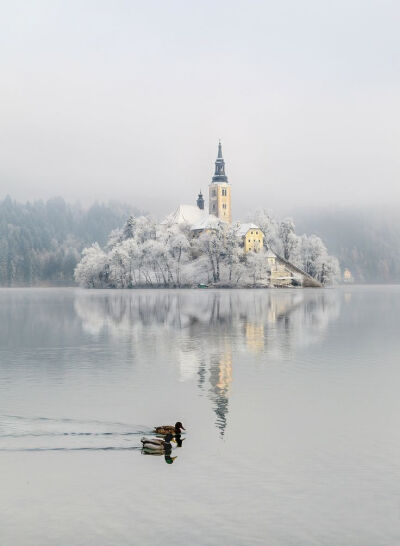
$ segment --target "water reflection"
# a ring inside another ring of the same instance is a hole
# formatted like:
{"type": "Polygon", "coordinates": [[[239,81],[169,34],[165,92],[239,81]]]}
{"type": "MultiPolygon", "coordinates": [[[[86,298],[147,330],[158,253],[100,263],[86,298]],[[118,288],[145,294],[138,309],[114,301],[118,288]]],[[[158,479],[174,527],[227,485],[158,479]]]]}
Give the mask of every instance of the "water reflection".
{"type": "Polygon", "coordinates": [[[173,464],[174,462],[177,458],[177,456],[172,456],[172,451],[167,451],[164,453],[153,453],[149,452],[144,449],[141,450],[142,454],[146,456],[159,457],[163,457],[166,464],[173,464]]]}
{"type": "Polygon", "coordinates": [[[75,311],[82,321],[84,330],[92,336],[108,335],[124,341],[130,348],[132,358],[140,362],[147,356],[150,348],[177,364],[180,381],[197,381],[198,389],[209,398],[216,417],[215,422],[223,438],[227,424],[229,401],[234,375],[235,360],[248,359],[267,364],[278,363],[291,357],[298,350],[321,341],[330,321],[338,317],[340,309],[340,296],[335,290],[286,290],[278,291],[244,290],[240,291],[108,291],[104,292],[90,291],[78,292],[75,298],[75,311]]]}

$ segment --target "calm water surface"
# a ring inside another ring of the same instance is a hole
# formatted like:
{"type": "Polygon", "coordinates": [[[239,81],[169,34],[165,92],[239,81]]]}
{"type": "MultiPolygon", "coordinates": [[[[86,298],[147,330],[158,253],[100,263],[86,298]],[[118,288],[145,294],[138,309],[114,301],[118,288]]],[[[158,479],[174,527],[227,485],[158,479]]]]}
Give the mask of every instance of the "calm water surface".
{"type": "Polygon", "coordinates": [[[400,286],[355,287],[326,290],[168,291],[87,291],[72,289],[0,289],[0,545],[67,546],[148,544],[195,545],[396,545],[400,543],[400,286]],[[162,456],[143,455],[139,438],[157,424],[173,423],[180,418],[188,429],[182,447],[174,449],[172,465],[162,456]]]}

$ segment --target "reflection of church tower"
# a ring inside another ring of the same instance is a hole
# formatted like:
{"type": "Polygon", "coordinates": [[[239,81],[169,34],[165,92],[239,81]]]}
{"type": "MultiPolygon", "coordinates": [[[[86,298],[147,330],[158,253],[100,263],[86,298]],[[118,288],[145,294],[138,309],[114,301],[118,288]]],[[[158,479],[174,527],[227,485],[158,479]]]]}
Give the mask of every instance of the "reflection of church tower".
{"type": "Polygon", "coordinates": [[[214,410],[217,417],[216,424],[220,431],[221,438],[224,434],[227,422],[230,386],[232,382],[232,354],[230,348],[227,347],[226,351],[217,359],[212,358],[211,362],[210,371],[211,397],[215,404],[214,410]]]}
{"type": "Polygon", "coordinates": [[[231,223],[231,188],[225,173],[225,163],[222,154],[222,149],[221,142],[219,142],[217,159],[215,163],[215,171],[212,182],[209,186],[209,213],[214,215],[224,221],[231,223]]]}
{"type": "Polygon", "coordinates": [[[254,352],[258,353],[264,350],[264,324],[260,323],[260,324],[249,322],[245,322],[245,334],[247,346],[250,349],[254,352]]]}

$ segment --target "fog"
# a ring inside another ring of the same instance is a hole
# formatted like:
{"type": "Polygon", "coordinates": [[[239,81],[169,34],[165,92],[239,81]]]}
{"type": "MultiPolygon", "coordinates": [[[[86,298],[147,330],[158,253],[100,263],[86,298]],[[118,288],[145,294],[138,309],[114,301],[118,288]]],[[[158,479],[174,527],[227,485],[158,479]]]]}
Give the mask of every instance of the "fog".
{"type": "Polygon", "coordinates": [[[44,1],[3,3],[0,25],[1,94],[0,109],[0,199],[8,194],[20,200],[60,196],[85,203],[115,198],[162,216],[181,202],[194,203],[199,188],[206,191],[212,175],[218,140],[222,140],[227,173],[233,189],[232,200],[234,218],[260,206],[276,209],[295,209],[304,206],[391,204],[400,198],[399,127],[399,4],[392,1],[236,1],[202,2],[168,1],[44,1]]]}

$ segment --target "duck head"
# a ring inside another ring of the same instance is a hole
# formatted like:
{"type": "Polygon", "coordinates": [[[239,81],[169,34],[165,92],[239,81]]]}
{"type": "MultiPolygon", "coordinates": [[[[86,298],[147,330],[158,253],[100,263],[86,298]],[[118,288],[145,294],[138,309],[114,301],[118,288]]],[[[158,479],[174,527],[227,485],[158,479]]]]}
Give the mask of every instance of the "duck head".
{"type": "Polygon", "coordinates": [[[175,427],[175,432],[179,435],[181,430],[185,430],[185,429],[182,424],[181,422],[176,422],[175,427]]]}

